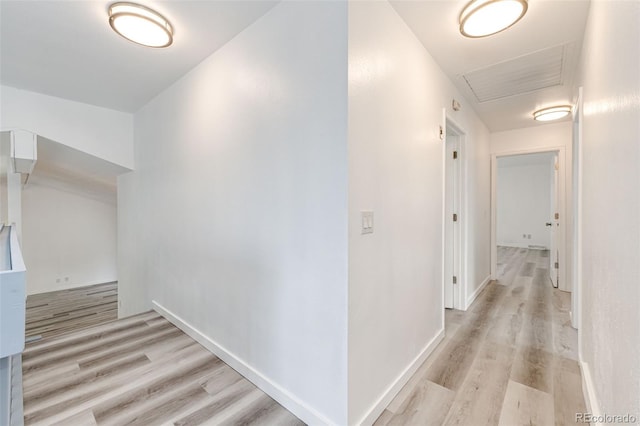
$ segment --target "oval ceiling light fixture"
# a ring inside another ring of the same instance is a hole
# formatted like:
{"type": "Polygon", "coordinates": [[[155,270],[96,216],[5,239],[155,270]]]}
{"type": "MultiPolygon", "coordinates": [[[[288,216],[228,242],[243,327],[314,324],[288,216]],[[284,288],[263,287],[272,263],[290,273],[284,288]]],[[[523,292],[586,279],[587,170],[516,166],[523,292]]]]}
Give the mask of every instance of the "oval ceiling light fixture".
{"type": "Polygon", "coordinates": [[[459,18],[460,26],[460,31],[465,37],[476,38],[484,37],[498,33],[510,27],[520,20],[525,14],[528,8],[527,0],[473,0],[464,8],[459,18]]]}
{"type": "Polygon", "coordinates": [[[550,107],[538,110],[533,113],[534,120],[539,121],[550,121],[559,119],[564,117],[568,115],[571,111],[572,107],[569,105],[558,106],[550,107]]]}
{"type": "Polygon", "coordinates": [[[151,9],[138,4],[125,2],[113,3],[109,8],[109,23],[113,30],[123,37],[131,41],[144,46],[158,48],[167,47],[173,43],[173,29],[168,20],[158,13],[151,9]]]}

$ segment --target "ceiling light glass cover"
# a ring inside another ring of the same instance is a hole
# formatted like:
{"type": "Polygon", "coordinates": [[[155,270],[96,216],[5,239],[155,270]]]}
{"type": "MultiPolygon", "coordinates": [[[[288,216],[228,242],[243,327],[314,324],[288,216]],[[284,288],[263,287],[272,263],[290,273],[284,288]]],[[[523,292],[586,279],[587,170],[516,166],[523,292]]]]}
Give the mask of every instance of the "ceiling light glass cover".
{"type": "Polygon", "coordinates": [[[538,110],[533,113],[534,119],[538,121],[550,121],[559,119],[564,117],[568,115],[571,111],[571,106],[567,105],[560,106],[556,106],[542,109],[538,110]]]}
{"type": "Polygon", "coordinates": [[[459,18],[460,26],[460,31],[465,37],[476,38],[483,37],[498,33],[510,27],[520,20],[526,13],[528,6],[527,0],[473,0],[464,8],[459,18]]]}
{"type": "Polygon", "coordinates": [[[172,44],[173,40],[173,29],[170,23],[164,17],[153,10],[141,5],[133,3],[121,2],[112,4],[109,8],[109,22],[112,28],[119,34],[125,38],[138,44],[150,47],[166,47],[172,44]]]}

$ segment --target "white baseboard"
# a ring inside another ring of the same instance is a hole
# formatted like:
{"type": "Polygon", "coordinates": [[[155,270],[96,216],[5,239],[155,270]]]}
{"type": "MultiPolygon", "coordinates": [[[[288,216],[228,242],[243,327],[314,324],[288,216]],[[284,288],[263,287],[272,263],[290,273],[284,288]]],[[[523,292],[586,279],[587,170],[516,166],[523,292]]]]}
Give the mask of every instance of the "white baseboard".
{"type": "Polygon", "coordinates": [[[501,242],[497,243],[497,246],[505,247],[524,248],[528,248],[528,243],[510,243],[512,242],[500,243],[501,242]]]}
{"type": "Polygon", "coordinates": [[[386,390],[357,424],[361,426],[372,425],[378,418],[395,397],[427,358],[444,338],[445,333],[443,328],[425,347],[418,355],[405,369],[391,385],[386,390]]]}
{"type": "Polygon", "coordinates": [[[276,383],[269,379],[249,365],[237,356],[213,340],[208,337],[191,325],[155,301],[152,301],[153,309],[173,324],[195,340],[247,379],[274,399],[308,425],[329,425],[334,423],[276,383]]]}
{"type": "Polygon", "coordinates": [[[484,288],[491,280],[491,275],[488,275],[483,281],[480,285],[468,298],[466,302],[466,305],[464,309],[466,311],[471,305],[475,300],[484,288]]]}
{"type": "Polygon", "coordinates": [[[497,246],[507,247],[522,248],[526,249],[543,250],[548,250],[548,247],[543,246],[541,245],[537,245],[528,242],[524,243],[497,243],[497,246]]]}
{"type": "Polygon", "coordinates": [[[580,367],[582,375],[582,385],[583,395],[585,400],[587,412],[595,416],[600,416],[601,412],[596,395],[595,386],[588,363],[580,361],[580,367]]]}

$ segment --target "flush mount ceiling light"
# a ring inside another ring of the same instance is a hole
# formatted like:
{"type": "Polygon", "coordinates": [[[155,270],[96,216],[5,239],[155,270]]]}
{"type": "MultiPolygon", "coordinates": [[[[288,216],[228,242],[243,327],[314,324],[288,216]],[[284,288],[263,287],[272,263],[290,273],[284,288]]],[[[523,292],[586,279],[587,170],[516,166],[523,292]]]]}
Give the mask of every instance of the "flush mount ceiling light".
{"type": "Polygon", "coordinates": [[[534,112],[533,115],[534,119],[538,121],[550,121],[559,119],[564,117],[568,115],[571,111],[571,106],[567,105],[563,105],[561,106],[557,106],[541,109],[534,112]]]}
{"type": "Polygon", "coordinates": [[[464,8],[459,18],[460,26],[460,31],[464,36],[472,38],[479,38],[495,34],[509,28],[521,19],[527,11],[528,5],[527,0],[473,0],[464,8]]]}
{"type": "Polygon", "coordinates": [[[173,29],[170,23],[161,15],[153,10],[139,4],[124,2],[113,3],[109,8],[109,22],[114,31],[125,38],[131,41],[145,46],[157,48],[166,47],[172,44],[173,40],[173,29]]]}

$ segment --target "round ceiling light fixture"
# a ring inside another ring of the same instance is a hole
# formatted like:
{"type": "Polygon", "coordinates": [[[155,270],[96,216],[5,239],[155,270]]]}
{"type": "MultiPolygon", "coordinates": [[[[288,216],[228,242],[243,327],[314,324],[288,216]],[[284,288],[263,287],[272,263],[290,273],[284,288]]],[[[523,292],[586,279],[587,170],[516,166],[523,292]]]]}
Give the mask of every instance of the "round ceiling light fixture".
{"type": "Polygon", "coordinates": [[[564,105],[560,106],[555,106],[542,109],[538,110],[533,113],[534,120],[539,121],[550,121],[559,119],[564,117],[568,115],[571,111],[572,107],[568,105],[564,105]]]}
{"type": "Polygon", "coordinates": [[[173,43],[173,29],[168,20],[158,13],[151,9],[138,4],[125,2],[113,3],[109,8],[109,23],[113,30],[123,37],[138,44],[150,47],[158,48],[167,47],[173,43]]]}
{"type": "Polygon", "coordinates": [[[498,33],[510,27],[520,20],[525,14],[528,8],[527,0],[472,0],[463,10],[459,19],[460,27],[460,31],[465,37],[476,38],[484,37],[498,33]]]}

